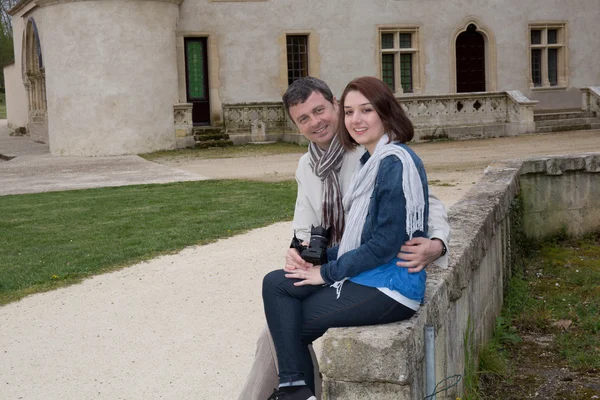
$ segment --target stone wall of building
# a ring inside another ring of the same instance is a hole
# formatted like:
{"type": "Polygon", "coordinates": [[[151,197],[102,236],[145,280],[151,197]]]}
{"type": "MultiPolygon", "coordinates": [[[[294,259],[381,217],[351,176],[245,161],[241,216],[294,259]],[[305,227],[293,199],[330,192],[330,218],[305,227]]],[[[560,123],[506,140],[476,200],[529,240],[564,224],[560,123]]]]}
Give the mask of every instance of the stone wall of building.
{"type": "Polygon", "coordinates": [[[317,4],[308,0],[251,1],[231,2],[203,0],[183,2],[182,6],[178,30],[188,32],[200,31],[218,38],[220,92],[223,103],[262,102],[278,101],[287,84],[280,65],[285,62],[285,47],[280,44],[281,34],[308,33],[310,41],[318,41],[318,47],[308,56],[318,60],[318,67],[309,72],[324,79],[338,96],[350,80],[360,75],[378,75],[378,26],[418,26],[423,68],[422,94],[455,93],[453,66],[453,40],[472,21],[487,33],[489,91],[519,90],[529,98],[540,101],[539,108],[566,108],[579,106],[576,88],[594,85],[600,81],[600,71],[593,66],[600,64],[600,51],[591,51],[599,41],[597,29],[597,0],[570,1],[542,0],[529,1],[507,0],[502,5],[482,0],[419,1],[413,0],[390,0],[374,2],[350,2],[343,0],[333,0],[317,4]],[[566,23],[567,30],[569,75],[566,89],[546,91],[531,90],[529,83],[529,22],[558,21],[566,23]]]}
{"type": "Polygon", "coordinates": [[[173,117],[173,105],[177,103],[177,71],[175,51],[175,29],[179,11],[177,2],[172,0],[118,1],[106,1],[36,0],[40,6],[34,10],[44,56],[46,75],[50,148],[52,154],[86,156],[140,153],[176,147],[173,117]]]}

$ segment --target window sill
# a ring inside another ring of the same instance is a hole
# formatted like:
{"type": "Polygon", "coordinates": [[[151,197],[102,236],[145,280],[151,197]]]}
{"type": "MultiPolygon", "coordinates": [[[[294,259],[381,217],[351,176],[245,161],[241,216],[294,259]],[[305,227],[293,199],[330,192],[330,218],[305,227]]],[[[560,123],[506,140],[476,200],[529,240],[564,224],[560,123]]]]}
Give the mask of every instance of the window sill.
{"type": "Polygon", "coordinates": [[[537,86],[531,87],[530,85],[530,90],[533,91],[559,91],[566,90],[567,88],[567,86],[545,86],[539,87],[541,86],[537,86]]]}

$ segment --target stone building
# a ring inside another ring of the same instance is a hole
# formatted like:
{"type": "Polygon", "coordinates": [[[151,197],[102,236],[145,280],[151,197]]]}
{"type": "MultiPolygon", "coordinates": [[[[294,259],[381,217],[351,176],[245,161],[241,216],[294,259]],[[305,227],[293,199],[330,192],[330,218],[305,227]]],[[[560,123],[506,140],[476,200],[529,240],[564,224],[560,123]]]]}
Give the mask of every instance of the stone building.
{"type": "Polygon", "coordinates": [[[329,0],[22,0],[12,10],[16,62],[5,68],[8,120],[10,127],[27,126],[31,139],[49,143],[52,154],[96,156],[147,152],[193,144],[191,126],[220,127],[240,143],[255,129],[263,129],[269,137],[293,140],[295,135],[279,102],[292,79],[306,74],[322,78],[339,95],[347,82],[358,76],[373,75],[382,78],[397,94],[422,132],[431,132],[441,125],[452,127],[479,126],[473,133],[514,134],[534,131],[533,111],[582,109],[582,89],[592,87],[586,92],[591,112],[600,106],[594,85],[600,85],[600,0],[375,0],[371,1],[329,0]]]}

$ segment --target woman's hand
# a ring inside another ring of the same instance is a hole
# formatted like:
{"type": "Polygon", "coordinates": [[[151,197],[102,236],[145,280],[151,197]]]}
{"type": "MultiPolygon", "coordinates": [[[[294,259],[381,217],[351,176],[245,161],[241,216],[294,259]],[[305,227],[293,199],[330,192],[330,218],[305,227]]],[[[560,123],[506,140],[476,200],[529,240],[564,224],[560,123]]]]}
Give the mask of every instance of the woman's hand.
{"type": "Polygon", "coordinates": [[[320,271],[321,266],[314,266],[305,270],[299,269],[295,271],[289,273],[285,275],[286,278],[297,279],[301,279],[301,281],[293,283],[295,286],[316,285],[322,285],[326,282],[322,279],[320,271]]]}
{"type": "Polygon", "coordinates": [[[303,260],[300,256],[297,250],[293,248],[288,248],[286,255],[286,260],[284,268],[284,271],[291,273],[293,272],[302,270],[305,271],[312,267],[313,265],[303,260]]]}

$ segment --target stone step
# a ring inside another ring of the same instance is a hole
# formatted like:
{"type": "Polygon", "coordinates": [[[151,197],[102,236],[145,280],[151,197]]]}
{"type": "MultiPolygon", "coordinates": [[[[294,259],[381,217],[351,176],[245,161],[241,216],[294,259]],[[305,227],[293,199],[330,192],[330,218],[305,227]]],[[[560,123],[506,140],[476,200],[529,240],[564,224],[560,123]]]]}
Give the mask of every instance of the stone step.
{"type": "Polygon", "coordinates": [[[559,112],[555,113],[549,112],[538,113],[534,113],[534,121],[545,121],[550,120],[569,119],[588,118],[592,118],[596,117],[596,113],[592,111],[577,111],[575,112],[559,112]]]}
{"type": "Polygon", "coordinates": [[[209,135],[222,133],[222,128],[220,127],[206,126],[207,127],[202,126],[204,127],[195,127],[191,130],[195,136],[198,135],[209,135]]]}
{"type": "Polygon", "coordinates": [[[535,121],[537,127],[551,126],[572,125],[582,125],[600,122],[600,118],[574,118],[570,119],[561,119],[545,120],[535,121]]]}
{"type": "Polygon", "coordinates": [[[200,148],[205,149],[203,148],[218,147],[224,147],[233,146],[233,142],[230,140],[210,140],[206,141],[196,141],[195,146],[195,148],[200,148]]]}
{"type": "Polygon", "coordinates": [[[546,133],[559,132],[568,131],[583,130],[587,130],[598,129],[600,126],[600,124],[582,124],[572,125],[564,124],[566,125],[536,127],[536,133],[546,133]]]}
{"type": "Polygon", "coordinates": [[[227,140],[229,139],[229,135],[223,133],[217,132],[219,133],[213,133],[209,134],[205,133],[200,135],[195,133],[194,138],[197,142],[198,141],[222,140],[227,140]]]}

